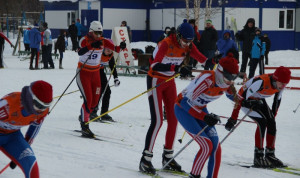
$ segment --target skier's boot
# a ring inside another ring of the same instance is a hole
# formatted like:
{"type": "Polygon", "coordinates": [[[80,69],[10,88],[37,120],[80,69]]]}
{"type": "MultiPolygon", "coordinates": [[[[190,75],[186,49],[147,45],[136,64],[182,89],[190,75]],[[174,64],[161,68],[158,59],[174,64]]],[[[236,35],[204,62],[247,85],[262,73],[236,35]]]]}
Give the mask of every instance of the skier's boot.
{"type": "Polygon", "coordinates": [[[267,160],[270,164],[271,162],[272,167],[286,167],[288,166],[284,165],[282,161],[276,157],[274,153],[275,151],[275,149],[267,148],[265,150],[265,156],[266,162],[267,160]]]}
{"type": "MultiPolygon", "coordinates": [[[[97,111],[99,110],[95,109],[90,113],[90,120],[95,119],[97,117],[98,117],[97,111]]],[[[101,122],[101,118],[99,118],[93,121],[100,122],[101,122]]]]}
{"type": "Polygon", "coordinates": [[[266,168],[271,167],[270,161],[269,163],[264,157],[264,151],[263,147],[262,149],[256,148],[258,147],[255,147],[254,156],[254,167],[261,168],[266,168]]]}
{"type": "Polygon", "coordinates": [[[173,158],[173,155],[174,151],[173,150],[165,149],[164,147],[164,151],[162,155],[162,164],[164,168],[165,165],[166,164],[170,161],[168,160],[172,160],[171,159],[173,160],[165,167],[165,169],[181,172],[184,172],[181,170],[181,166],[175,161],[176,160],[171,158],[173,158]]]}
{"type": "Polygon", "coordinates": [[[149,152],[148,150],[144,150],[143,152],[143,156],[141,158],[139,166],[139,170],[144,173],[149,174],[154,174],[152,175],[156,174],[156,171],[152,164],[151,159],[152,161],[153,153],[149,152]]]}
{"type": "MultiPolygon", "coordinates": [[[[109,115],[107,114],[103,116],[102,115],[101,120],[104,121],[115,122],[115,120],[113,120],[113,118],[109,115]]],[[[106,112],[101,112],[101,115],[104,113],[106,112]]]]}
{"type": "Polygon", "coordinates": [[[95,138],[95,134],[89,129],[89,125],[84,122],[81,121],[81,116],[80,114],[79,119],[81,127],[81,132],[83,137],[91,138],[95,138]]]}
{"type": "Polygon", "coordinates": [[[195,175],[191,173],[189,174],[189,178],[200,178],[202,176],[200,175],[195,175]]]}

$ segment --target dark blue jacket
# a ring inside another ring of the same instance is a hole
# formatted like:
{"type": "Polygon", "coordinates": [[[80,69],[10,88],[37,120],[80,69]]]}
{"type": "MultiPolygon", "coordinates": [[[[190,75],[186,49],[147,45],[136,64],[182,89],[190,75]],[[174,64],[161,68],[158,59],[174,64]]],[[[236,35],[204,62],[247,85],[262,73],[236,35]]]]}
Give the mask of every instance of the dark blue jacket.
{"type": "Polygon", "coordinates": [[[35,28],[31,29],[29,34],[30,44],[30,48],[37,48],[38,52],[39,51],[41,39],[41,35],[39,31],[35,28]]]}
{"type": "Polygon", "coordinates": [[[237,52],[238,50],[236,43],[231,38],[231,32],[229,30],[225,30],[222,35],[222,39],[221,37],[217,42],[217,48],[220,53],[221,55],[222,53],[222,57],[225,57],[229,49],[235,49],[237,52]],[[224,39],[224,35],[225,33],[229,33],[229,35],[230,35],[228,39],[224,39]]]}

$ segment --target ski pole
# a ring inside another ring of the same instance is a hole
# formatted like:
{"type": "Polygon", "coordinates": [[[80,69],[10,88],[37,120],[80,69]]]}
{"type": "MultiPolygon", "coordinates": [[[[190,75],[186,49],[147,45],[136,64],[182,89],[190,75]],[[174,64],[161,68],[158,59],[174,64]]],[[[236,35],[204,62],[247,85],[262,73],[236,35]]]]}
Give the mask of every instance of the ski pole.
{"type": "MultiPolygon", "coordinates": [[[[242,122],[255,123],[254,121],[243,120],[242,122]]],[[[219,116],[220,118],[224,118],[229,119],[229,117],[223,116],[219,116]]],[[[238,119],[236,120],[240,120],[242,119],[238,119]]]]}
{"type": "Polygon", "coordinates": [[[298,109],[300,105],[300,102],[295,110],[293,110],[293,111],[295,114],[298,109]]]}
{"type": "Polygon", "coordinates": [[[130,99],[110,110],[104,113],[97,117],[96,117],[85,123],[86,125],[94,121],[99,118],[100,118],[109,113],[122,106],[141,96],[146,93],[148,93],[148,92],[153,90],[154,89],[167,82],[168,82],[173,79],[180,75],[180,73],[178,73],[168,79],[164,81],[149,89],[145,91],[130,99]]]}
{"type": "Polygon", "coordinates": [[[91,57],[92,53],[93,55],[94,50],[94,48],[91,53],[85,61],[81,67],[77,72],[69,84],[60,96],[56,102],[51,109],[48,114],[49,115],[53,109],[54,109],[56,105],[60,100],[64,94],[70,86],[80,72],[84,66],[91,57]]]}
{"type": "Polygon", "coordinates": [[[162,170],[166,168],[172,160],[173,160],[187,147],[194,139],[195,138],[198,137],[208,126],[207,124],[202,130],[197,133],[197,135],[193,136],[195,137],[191,139],[185,146],[174,155],[172,159],[171,159],[163,166],[162,170]]]}
{"type": "Polygon", "coordinates": [[[9,167],[10,163],[9,163],[0,171],[0,175],[9,167]]]}
{"type": "Polygon", "coordinates": [[[221,145],[231,134],[241,123],[242,121],[243,123],[243,121],[250,113],[251,111],[252,113],[252,109],[250,109],[245,115],[242,119],[241,118],[235,127],[233,127],[233,128],[223,139],[220,143],[221,145]]]}
{"type": "MultiPolygon", "coordinates": [[[[80,91],[78,90],[74,90],[76,91],[72,91],[68,93],[65,93],[63,96],[74,93],[80,91]]],[[[61,95],[59,96],[53,97],[53,99],[59,98],[61,95]]]]}
{"type": "Polygon", "coordinates": [[[184,137],[186,133],[186,132],[185,130],[181,138],[181,139],[178,140],[180,144],[181,144],[184,137]]]}

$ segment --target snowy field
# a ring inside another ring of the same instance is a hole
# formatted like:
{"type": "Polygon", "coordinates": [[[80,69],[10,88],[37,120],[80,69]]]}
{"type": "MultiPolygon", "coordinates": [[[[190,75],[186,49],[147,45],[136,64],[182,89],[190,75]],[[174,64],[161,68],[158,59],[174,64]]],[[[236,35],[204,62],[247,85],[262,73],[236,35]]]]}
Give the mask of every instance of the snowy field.
{"type": "MultiPolygon", "coordinates": [[[[93,132],[106,141],[99,141],[82,138],[73,129],[80,129],[78,117],[82,102],[79,91],[62,97],[51,113],[46,119],[32,146],[36,155],[42,178],[119,178],[149,177],[138,172],[138,166],[143,150],[146,133],[150,123],[150,114],[148,105],[147,94],[143,95],[108,114],[118,122],[113,124],[91,123],[90,127],[93,132]]],[[[64,53],[63,70],[58,69],[58,59],[54,60],[56,69],[52,70],[29,70],[29,60],[22,61],[16,56],[12,56],[12,50],[6,42],[4,54],[5,69],[0,69],[0,96],[15,91],[21,91],[22,87],[36,80],[45,80],[53,85],[54,96],[60,96],[73,78],[77,67],[78,55],[74,52],[69,50],[64,53]]],[[[220,178],[295,178],[299,176],[262,169],[246,168],[229,165],[239,163],[252,163],[254,152],[254,136],[256,124],[243,122],[236,130],[222,145],[222,161],[219,173],[220,178]]],[[[296,113],[292,112],[300,102],[300,90],[285,90],[277,118],[277,130],[276,153],[277,157],[290,166],[300,168],[300,108],[296,113]]],[[[118,76],[122,84],[118,87],[112,87],[111,103],[110,108],[111,109],[147,90],[145,77],[130,77],[118,76]]],[[[300,51],[287,50],[270,52],[269,57],[269,66],[295,66],[300,67],[300,51]]],[[[192,142],[176,159],[186,172],[190,172],[194,156],[198,149],[197,143],[192,142]]],[[[220,99],[208,105],[208,110],[216,114],[229,117],[234,104],[223,95],[220,99]]],[[[165,121],[156,140],[153,161],[154,168],[162,168],[161,157],[163,150],[164,138],[167,124],[165,121]]],[[[184,131],[179,123],[174,148],[175,154],[192,138],[186,134],[181,145],[177,140],[182,137],[184,131]]],[[[19,178],[24,176],[22,172],[18,167],[13,170],[9,168],[0,176],[2,178],[19,178]]],[[[188,85],[190,81],[176,79],[178,93],[188,85]]],[[[224,138],[228,132],[222,125],[216,125],[220,140],[224,138]]],[[[1,152],[0,157],[0,170],[11,161],[1,152]]],[[[144,50],[144,47],[150,43],[145,42],[131,43],[132,48],[140,48],[144,50]]],[[[300,80],[291,80],[289,87],[300,87],[300,80]]],[[[66,92],[78,90],[75,80],[66,92]]],[[[292,70],[292,75],[300,77],[300,70],[292,70]]],[[[207,175],[206,165],[202,172],[202,178],[207,175]]],[[[162,177],[173,177],[171,174],[161,173],[162,177]]],[[[270,105],[273,101],[273,97],[267,100],[270,105]]],[[[275,70],[266,70],[266,73],[271,73],[275,70]]],[[[244,113],[240,112],[239,118],[243,117],[244,113]]],[[[222,124],[226,124],[226,119],[222,119],[222,124]]],[[[25,132],[28,128],[23,128],[21,132],[25,132]]],[[[114,84],[111,79],[110,85],[114,84]]]]}

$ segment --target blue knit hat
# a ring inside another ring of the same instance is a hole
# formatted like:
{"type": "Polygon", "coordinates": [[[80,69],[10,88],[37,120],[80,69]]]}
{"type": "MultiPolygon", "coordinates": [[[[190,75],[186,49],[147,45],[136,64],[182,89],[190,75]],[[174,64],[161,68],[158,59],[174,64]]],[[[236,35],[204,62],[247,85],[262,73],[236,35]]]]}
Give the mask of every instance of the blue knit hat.
{"type": "Polygon", "coordinates": [[[187,40],[193,40],[194,36],[194,30],[192,26],[188,23],[187,24],[187,20],[185,19],[184,19],[182,24],[178,26],[177,30],[177,34],[178,32],[181,36],[183,38],[187,40]]]}

